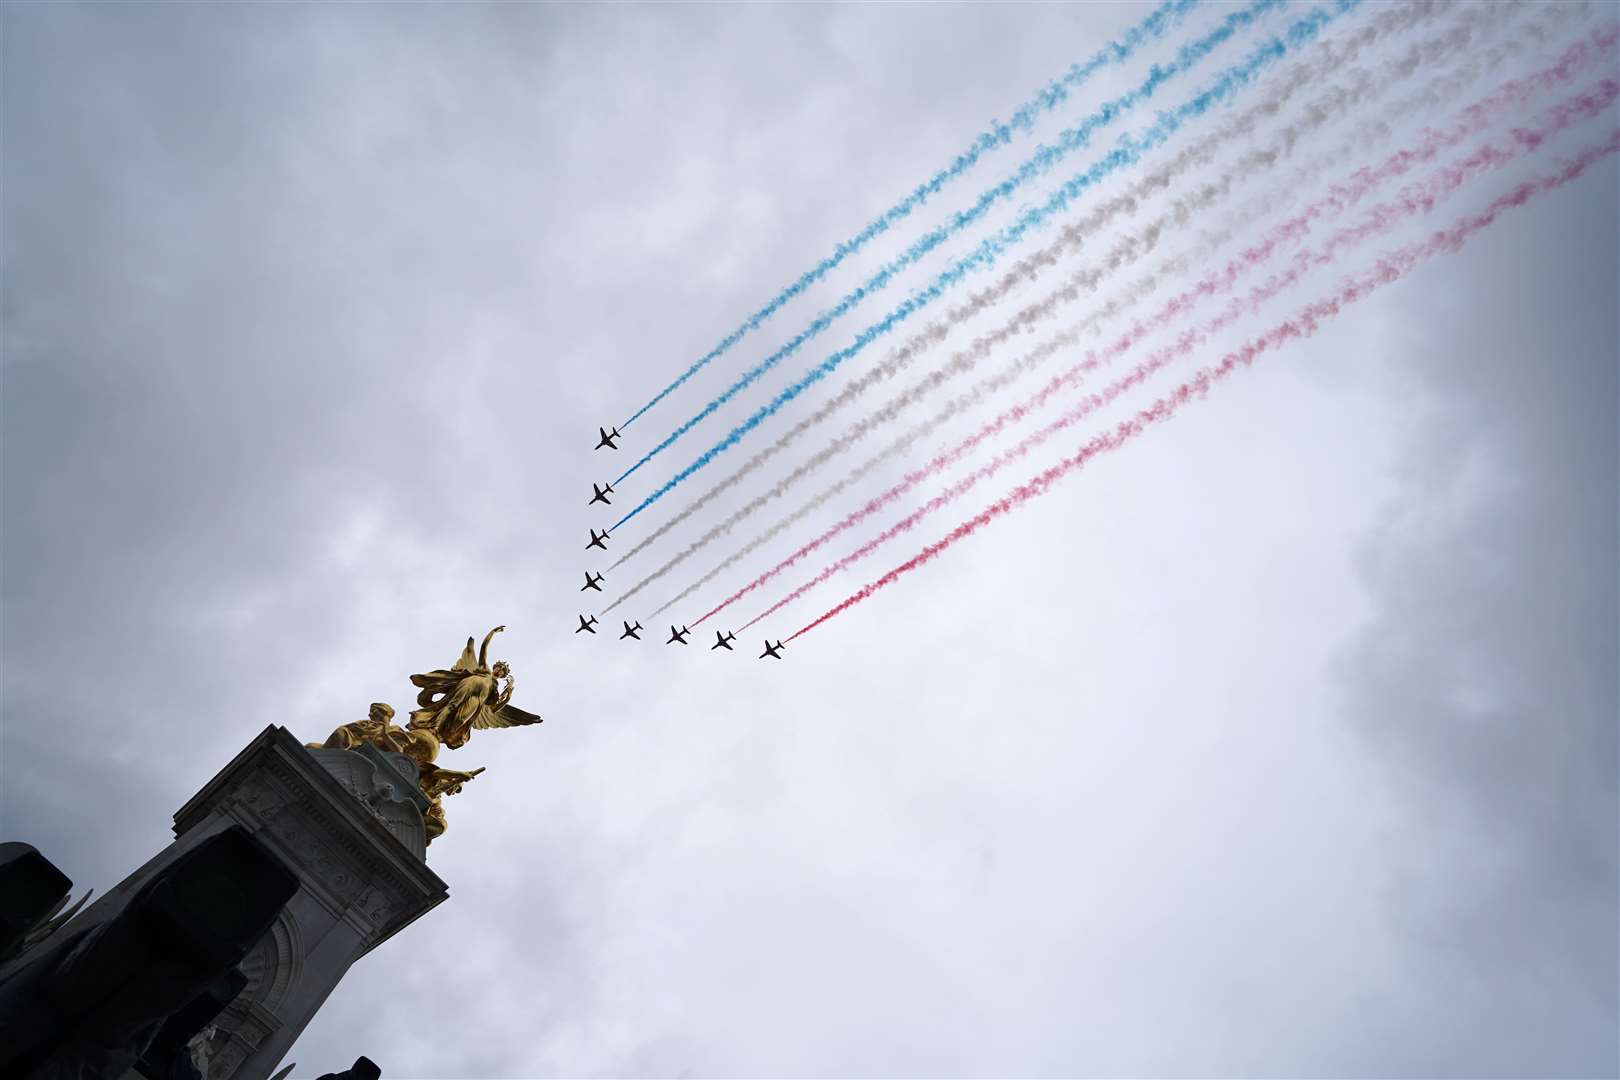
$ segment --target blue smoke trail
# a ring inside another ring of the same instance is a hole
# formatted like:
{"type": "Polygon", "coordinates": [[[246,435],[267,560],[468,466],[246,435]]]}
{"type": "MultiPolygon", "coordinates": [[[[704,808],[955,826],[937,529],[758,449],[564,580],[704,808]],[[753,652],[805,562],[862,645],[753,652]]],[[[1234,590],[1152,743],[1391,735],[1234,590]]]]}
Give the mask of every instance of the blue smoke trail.
{"type": "Polygon", "coordinates": [[[744,336],[874,238],[880,236],[941,190],[946,184],[972,167],[983,155],[1011,142],[1016,131],[1028,131],[1039,117],[1066,101],[1071,91],[1082,85],[1095,71],[1108,64],[1127,62],[1144,43],[1160,37],[1202,0],[1167,0],[1123,36],[1097,53],[1084,65],[1076,64],[1016,110],[1008,123],[993,121],[991,128],[983,133],[947,167],[848,240],[836,246],[834,253],[800,276],[619,426],[623,430],[716,358],[725,353],[744,336]]]}
{"type": "Polygon", "coordinates": [[[868,296],[886,286],[893,277],[984,215],[999,200],[1010,195],[1035,176],[1042,175],[1071,151],[1087,145],[1093,133],[1151,96],[1164,82],[1187,71],[1240,30],[1282,4],[1284,0],[1255,0],[1245,9],[1228,15],[1218,28],[1197,41],[1183,46],[1168,67],[1154,66],[1145,81],[1135,89],[1104,104],[1078,126],[1064,131],[1055,146],[1042,146],[1014,174],[980,195],[977,201],[916,241],[904,253],[828,311],[822,313],[804,330],[749,371],[614,480],[617,485],[732,398],[868,296]]]}
{"type": "Polygon", "coordinates": [[[977,249],[893,310],[886,318],[862,330],[853,344],[835,353],[778,395],[614,524],[610,532],[628,521],[739,440],[808,387],[832,372],[847,358],[933,300],[975,268],[988,265],[1026,233],[1067,208],[1074,197],[1119,168],[1136,163],[1146,151],[1162,144],[1189,119],[1196,119],[1218,103],[1228,101],[1259,74],[1289,52],[1316,39],[1321,30],[1339,16],[1357,7],[1362,0],[1337,0],[1331,8],[1319,8],[1289,26],[1283,36],[1273,38],[1242,63],[1226,70],[1210,87],[1170,112],[1161,113],[1157,122],[1140,137],[1122,136],[1116,149],[1054,193],[1043,206],[1027,211],[1016,223],[982,242],[977,249]]]}

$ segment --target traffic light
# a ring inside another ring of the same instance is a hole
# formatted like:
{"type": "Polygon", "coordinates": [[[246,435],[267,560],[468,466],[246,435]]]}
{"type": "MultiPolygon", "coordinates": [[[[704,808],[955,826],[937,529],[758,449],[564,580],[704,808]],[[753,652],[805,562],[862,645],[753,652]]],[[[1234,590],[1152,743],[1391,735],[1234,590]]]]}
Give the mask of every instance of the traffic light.
{"type": "MultiPolygon", "coordinates": [[[[195,845],[146,883],[115,916],[56,943],[46,942],[0,985],[0,1076],[104,1076],[116,1080],[161,1038],[165,1024],[184,1010],[206,1010],[206,998],[262,938],[299,886],[298,877],[241,827],[233,825],[195,845]]],[[[169,1038],[189,1039],[195,1032],[170,1029],[169,1038]]]]}
{"type": "Polygon", "coordinates": [[[23,944],[25,938],[61,906],[71,890],[71,881],[32,846],[23,842],[0,843],[0,962],[4,961],[23,944]]]}
{"type": "Polygon", "coordinates": [[[351,1068],[340,1073],[332,1073],[324,1074],[316,1080],[380,1080],[381,1072],[379,1067],[375,1063],[365,1056],[359,1056],[351,1068]]]}

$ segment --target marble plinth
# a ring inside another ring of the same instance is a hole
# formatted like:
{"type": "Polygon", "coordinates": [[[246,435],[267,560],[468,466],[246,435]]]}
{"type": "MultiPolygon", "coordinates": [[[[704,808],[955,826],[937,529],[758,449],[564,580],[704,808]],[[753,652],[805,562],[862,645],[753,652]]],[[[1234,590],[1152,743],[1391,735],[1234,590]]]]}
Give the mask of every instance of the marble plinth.
{"type": "Polygon", "coordinates": [[[173,843],[81,913],[61,933],[92,925],[114,915],[147,880],[200,841],[234,823],[248,830],[299,876],[300,887],[263,941],[240,966],[249,983],[215,1021],[216,1032],[206,1046],[207,1080],[265,1080],[353,963],[448,897],[447,885],[425,865],[426,840],[422,814],[429,804],[418,788],[416,765],[408,757],[364,746],[357,750],[310,750],[282,726],[266,728],[175,814],[173,843]]]}

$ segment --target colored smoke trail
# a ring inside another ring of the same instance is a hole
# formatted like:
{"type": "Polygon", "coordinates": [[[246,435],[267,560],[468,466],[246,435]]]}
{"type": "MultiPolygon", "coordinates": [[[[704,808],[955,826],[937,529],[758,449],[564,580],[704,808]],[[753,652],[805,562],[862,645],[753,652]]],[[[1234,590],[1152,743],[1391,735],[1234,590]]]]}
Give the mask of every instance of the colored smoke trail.
{"type": "Polygon", "coordinates": [[[1154,65],[1146,79],[1133,90],[1100,106],[1082,124],[1064,131],[1055,146],[1041,146],[1014,174],[981,194],[972,206],[953,215],[946,223],[928,232],[830,309],[818,315],[810,325],[748,371],[645,454],[614,482],[627,478],[802,346],[941,244],[960,233],[987,213],[997,202],[1012,195],[1032,179],[1044,175],[1072,151],[1088,147],[1092,135],[1150,98],[1165,82],[1190,70],[1228,39],[1281,4],[1283,0],[1253,0],[1248,7],[1228,15],[1214,31],[1180,49],[1174,61],[1166,67],[1154,65]]]}
{"type": "MultiPolygon", "coordinates": [[[[883,537],[908,529],[1043,443],[1051,436],[1076,423],[1180,357],[1187,355],[1246,311],[1258,311],[1261,304],[1293,285],[1310,269],[1331,263],[1344,248],[1385,232],[1406,218],[1426,212],[1472,177],[1506,164],[1577,122],[1597,115],[1620,97],[1620,81],[1609,79],[1548,111],[1546,122],[1537,130],[1514,130],[1508,149],[1487,143],[1467,158],[1444,169],[1426,181],[1403,188],[1395,199],[1371,210],[1362,223],[1339,231],[1316,252],[1300,251],[1288,272],[1273,276],[1242,299],[1235,299],[1220,315],[1159,350],[1120,379],[951,486],[883,537]]],[[[958,463],[970,451],[1045,405],[1052,397],[1080,382],[1085,374],[1114,359],[1166,324],[1199,298],[1228,289],[1240,274],[1265,264],[1281,239],[1306,229],[1313,218],[1342,207],[1344,198],[1355,198],[1354,185],[1377,183],[1379,173],[1399,173],[1408,161],[1424,159],[1422,153],[1404,152],[1392,156],[1381,170],[1359,170],[1347,185],[1340,185],[1304,213],[1275,229],[1263,243],[1248,249],[1225,268],[1167,302],[1149,322],[1140,322],[1100,356],[1094,353],[1047,384],[1037,395],[1007,410],[957,446],[935,458],[810,542],[705,615],[706,619],[876,511],[891,505],[910,488],[958,463]]],[[[759,620],[874,550],[881,540],[869,543],[833,565],[754,620],[759,620]]]]}
{"type": "MultiPolygon", "coordinates": [[[[1504,25],[1500,8],[1470,7],[1454,28],[1424,40],[1373,70],[1356,70],[1350,79],[1325,92],[1305,109],[1305,116],[1273,136],[1269,149],[1252,151],[1149,224],[1122,239],[1095,267],[1074,273],[1065,284],[1029,306],[872,413],[866,415],[777,484],[750,501],[627,590],[608,610],[649,586],[836,456],[846,452],[948,381],[969,372],[1001,346],[1038,325],[1085,290],[1093,293],[1104,279],[1153,250],[1168,227],[1185,228],[1193,214],[1214,207],[1237,183],[1274,169],[1302,136],[1379,97],[1423,64],[1469,48],[1477,32],[1494,32],[1504,25]]],[[[1250,203],[1198,246],[1166,264],[1099,310],[953,399],[942,413],[905,433],[836,484],[763,533],[653,611],[654,616],[674,605],[832,498],[882,462],[902,453],[944,422],[1042,366],[1058,350],[1076,341],[1087,327],[1128,307],[1157,289],[1157,282],[1210,258],[1234,232],[1270,213],[1272,204],[1304,189],[1358,148],[1384,136],[1384,122],[1367,121],[1357,131],[1353,140],[1302,168],[1266,196],[1250,203]]],[[[1057,255],[1123,208],[1130,211],[1157,186],[1166,186],[1190,157],[1200,165],[1213,159],[1214,141],[1247,132],[1301,84],[1314,84],[1355,55],[1362,45],[1411,23],[1390,18],[1433,7],[1415,6],[1385,11],[1333,49],[1334,41],[1317,46],[1333,53],[1295,66],[1269,97],[1081,221],[1068,227],[1057,243],[1023,261],[993,289],[975,296],[971,314],[1056,260],[1057,255]]],[[[748,475],[799,435],[879,381],[904,369],[922,346],[944,337],[951,322],[968,317],[959,308],[862,377],[634,547],[613,565],[620,565],[748,475]]],[[[1391,104],[1384,117],[1404,117],[1419,107],[1450,102],[1459,89],[1525,47],[1515,40],[1476,56],[1464,68],[1433,79],[1423,91],[1391,104]]],[[[1535,30],[1566,20],[1570,7],[1541,8],[1535,30]]]]}
{"type": "MultiPolygon", "coordinates": [[[[1305,212],[1284,225],[1273,229],[1263,244],[1248,251],[1243,261],[1230,263],[1226,272],[1170,302],[1150,324],[1155,329],[1197,297],[1230,288],[1239,270],[1259,265],[1283,242],[1302,238],[1310,222],[1328,212],[1340,212],[1357,202],[1376,185],[1399,176],[1482,129],[1504,108],[1529,102],[1535,91],[1556,88],[1601,56],[1612,56],[1620,33],[1612,23],[1567,49],[1556,64],[1538,73],[1509,82],[1460,112],[1458,121],[1449,129],[1428,132],[1416,147],[1389,156],[1380,167],[1359,169],[1305,212]]],[[[1184,253],[1139,282],[1120,298],[1045,342],[1008,367],[955,398],[930,420],[918,425],[753,540],[654,612],[661,613],[831,500],[882,463],[908,451],[921,438],[955,416],[979,404],[996,391],[1036,369],[1055,352],[1076,340],[1085,328],[1156,291],[1159,282],[1203,261],[1202,249],[1184,253]]],[[[1552,111],[1542,132],[1525,137],[1542,138],[1566,126],[1575,117],[1588,115],[1601,106],[1600,94],[1578,96],[1571,104],[1552,111]]],[[[1453,75],[1430,84],[1422,95],[1448,95],[1453,75]]],[[[735,600],[781,569],[780,565],[728,600],[735,600]]],[[[1476,58],[1494,69],[1493,53],[1476,58]]],[[[1347,156],[1353,142],[1329,157],[1347,156]]],[[[1279,190],[1286,192],[1300,187],[1296,179],[1279,190]]],[[[1227,236],[1218,234],[1207,239],[1223,244],[1227,236]]],[[[1269,209],[1270,197],[1259,201],[1261,209],[1269,209]]]]}
{"type": "Polygon", "coordinates": [[[1109,432],[1094,437],[1074,455],[1044,470],[878,579],[866,585],[795,632],[786,641],[792,641],[865,600],[908,573],[932,561],[956,543],[1048,490],[1055,482],[1101,454],[1120,448],[1152,425],[1168,419],[1192,398],[1205,396],[1212,387],[1239,368],[1249,366],[1261,354],[1287,342],[1306,339],[1343,308],[1400,279],[1427,259],[1443,252],[1455,252],[1509,209],[1521,207],[1533,197],[1572,182],[1597,161],[1620,150],[1620,130],[1613,130],[1606,141],[1587,150],[1557,174],[1525,182],[1482,212],[1379,261],[1374,271],[1348,282],[1335,296],[1305,308],[1258,339],[1225,356],[1218,365],[1201,369],[1195,376],[1109,432]]]}
{"type": "Polygon", "coordinates": [[[1229,101],[1255,77],[1293,49],[1309,43],[1338,16],[1357,7],[1361,0],[1336,0],[1331,8],[1318,8],[1253,53],[1248,60],[1228,70],[1209,88],[1175,109],[1160,114],[1158,121],[1139,138],[1121,136],[1120,145],[1089,169],[1075,177],[1049,197],[1045,203],[1026,212],[1016,223],[982,242],[977,249],[891,311],[889,315],[861,331],[853,344],[835,353],[783,391],[614,524],[613,530],[627,522],[726,450],[810,386],[827,376],[847,359],[911,315],[930,304],[973,269],[987,265],[1027,233],[1068,208],[1074,198],[1121,167],[1135,164],[1144,154],[1168,140],[1182,125],[1207,113],[1212,106],[1229,101]]]}
{"type": "MultiPolygon", "coordinates": [[[[1501,10],[1478,6],[1454,9],[1425,4],[1409,4],[1383,11],[1343,39],[1320,42],[1315,47],[1321,55],[1291,67],[1287,75],[1269,86],[1266,98],[1231,120],[1079,221],[1066,225],[1055,242],[1020,260],[993,287],[980,291],[922,330],[727,477],[641,539],[610,566],[615,570],[751,475],[804,434],[860,398],[871,388],[896,377],[956,329],[1053,265],[1118,216],[1135,213],[1140,203],[1190,170],[1212,163],[1219,148],[1274,115],[1295,91],[1318,82],[1357,57],[1362,49],[1441,11],[1458,11],[1458,27],[1413,47],[1404,59],[1386,62],[1378,73],[1361,72],[1353,90],[1341,89],[1337,99],[1324,96],[1308,114],[1274,139],[1272,153],[1256,152],[1225,174],[1219,190],[1207,184],[1197,205],[1185,201],[1116,246],[1101,265],[1114,271],[1154,249],[1167,224],[1185,227],[1192,212],[1213,206],[1237,181],[1248,180],[1286,155],[1300,136],[1323,125],[1339,113],[1377,97],[1417,68],[1425,54],[1447,54],[1467,48],[1476,32],[1491,33],[1505,26],[1501,10]]],[[[849,448],[884,420],[868,415],[775,488],[745,506],[628,591],[621,600],[654,581],[788,489],[798,479],[849,448]]],[[[970,353],[958,353],[946,368],[930,376],[930,388],[968,371],[1006,338],[1042,318],[1033,305],[988,339],[978,339],[970,353]]],[[[1101,270],[1072,276],[1071,286],[1085,278],[1087,288],[1095,290],[1101,270]]],[[[1569,8],[1545,9],[1562,16],[1569,8]]],[[[927,390],[913,390],[913,401],[927,390]]]]}
{"type": "Polygon", "coordinates": [[[1016,109],[1008,123],[995,122],[947,166],[853,236],[837,245],[834,252],[787,286],[619,426],[625,429],[769,318],[853,254],[903,220],[952,181],[973,167],[983,156],[1011,143],[1016,133],[1029,133],[1037,119],[1062,104],[1101,67],[1128,62],[1143,45],[1159,38],[1202,0],[1167,0],[1118,40],[1098,51],[1085,65],[1077,64],[1016,109]]]}

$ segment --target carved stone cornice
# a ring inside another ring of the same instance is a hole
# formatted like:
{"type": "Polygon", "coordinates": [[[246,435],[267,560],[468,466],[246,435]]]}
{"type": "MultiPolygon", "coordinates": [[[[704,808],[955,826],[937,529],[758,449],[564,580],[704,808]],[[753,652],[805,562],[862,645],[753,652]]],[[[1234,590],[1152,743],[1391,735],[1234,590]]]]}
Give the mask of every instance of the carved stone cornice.
{"type": "Polygon", "coordinates": [[[277,848],[294,865],[313,897],[360,931],[370,949],[447,897],[447,885],[424,864],[425,836],[409,819],[420,820],[419,792],[390,754],[308,750],[283,727],[271,726],[261,733],[175,815],[175,834],[179,838],[217,813],[228,814],[277,848]],[[321,755],[346,755],[332,762],[322,762],[321,755]]]}

